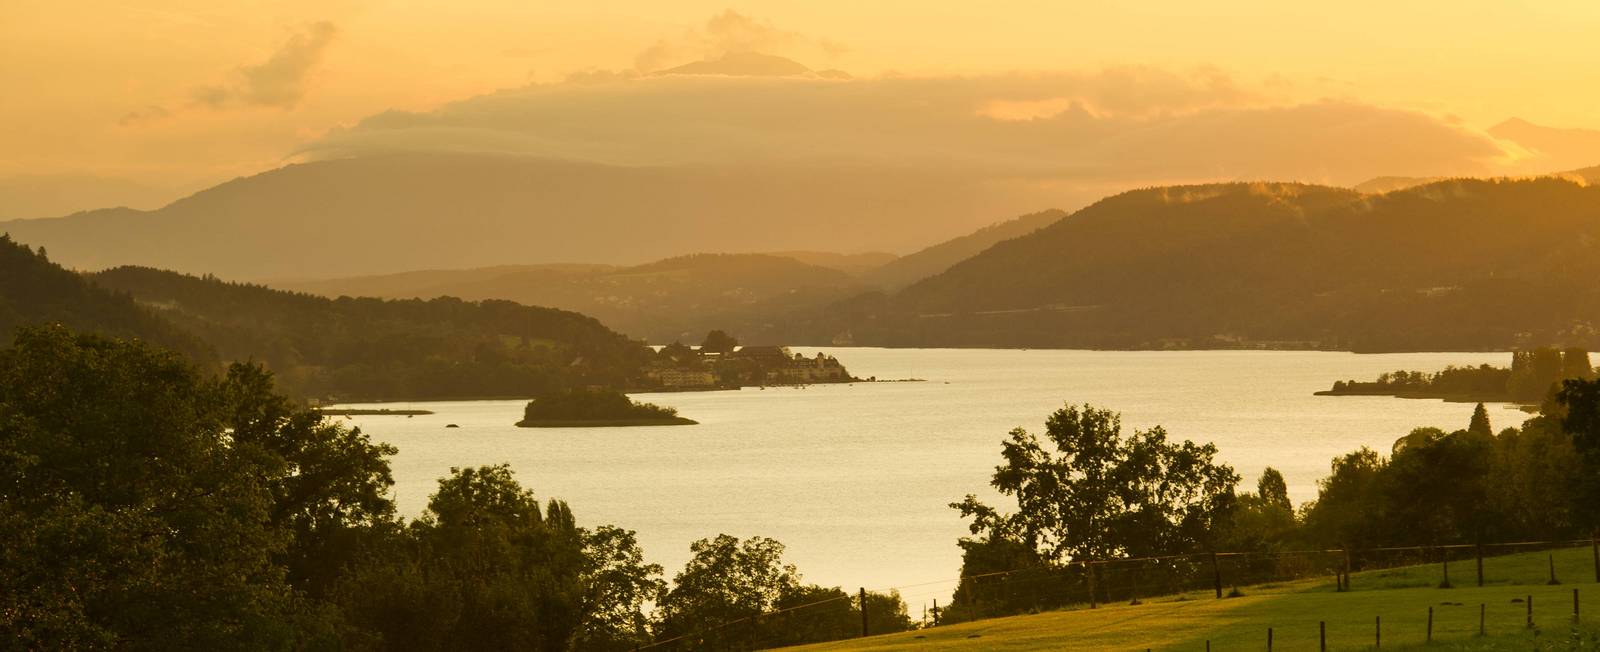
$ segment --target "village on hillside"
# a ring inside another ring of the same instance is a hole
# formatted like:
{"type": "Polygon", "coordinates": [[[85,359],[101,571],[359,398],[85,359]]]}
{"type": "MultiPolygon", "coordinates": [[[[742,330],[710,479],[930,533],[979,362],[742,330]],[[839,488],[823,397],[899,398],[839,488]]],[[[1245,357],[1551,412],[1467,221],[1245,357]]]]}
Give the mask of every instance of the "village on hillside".
{"type": "Polygon", "coordinates": [[[823,383],[843,383],[859,381],[835,358],[819,352],[813,358],[793,352],[787,347],[770,345],[740,346],[736,340],[721,331],[712,331],[698,348],[676,342],[661,348],[642,374],[655,389],[675,391],[730,389],[748,386],[787,386],[823,383]]]}

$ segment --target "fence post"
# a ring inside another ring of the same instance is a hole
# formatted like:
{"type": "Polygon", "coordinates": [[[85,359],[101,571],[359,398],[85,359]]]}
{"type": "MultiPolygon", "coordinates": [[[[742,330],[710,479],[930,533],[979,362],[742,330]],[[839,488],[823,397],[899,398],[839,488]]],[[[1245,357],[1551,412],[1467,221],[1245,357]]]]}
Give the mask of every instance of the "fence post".
{"type": "Polygon", "coordinates": [[[1222,577],[1220,569],[1220,565],[1217,553],[1214,550],[1211,554],[1211,558],[1214,574],[1214,583],[1215,595],[1217,599],[1223,598],[1222,587],[1222,577]]]}
{"type": "Polygon", "coordinates": [[[1272,652],[1273,646],[1273,629],[1269,627],[1267,630],[1267,652],[1272,652]]]}
{"type": "Polygon", "coordinates": [[[1580,618],[1579,601],[1579,589],[1575,588],[1573,590],[1573,618],[1575,623],[1579,622],[1580,618]]]}
{"type": "Polygon", "coordinates": [[[1480,539],[1476,546],[1476,564],[1477,586],[1481,587],[1484,586],[1484,562],[1483,545],[1480,539]]]}
{"type": "Polygon", "coordinates": [[[1600,533],[1591,533],[1591,543],[1595,575],[1595,581],[1600,584],[1600,533]]]}
{"type": "Polygon", "coordinates": [[[861,616],[861,634],[863,638],[869,636],[868,620],[867,595],[864,587],[860,587],[859,593],[861,616]]]}
{"type": "Polygon", "coordinates": [[[1480,629],[1479,636],[1481,637],[1486,636],[1486,603],[1480,603],[1480,629]]]}
{"type": "Polygon", "coordinates": [[[1138,566],[1136,562],[1130,572],[1131,576],[1130,581],[1131,586],[1130,591],[1131,595],[1130,606],[1136,606],[1142,604],[1139,599],[1138,582],[1138,566]]]}
{"type": "Polygon", "coordinates": [[[1375,619],[1375,648],[1381,648],[1381,616],[1377,616],[1375,619]]]}
{"type": "Polygon", "coordinates": [[[1438,588],[1444,589],[1453,588],[1449,578],[1449,554],[1448,550],[1443,550],[1442,558],[1443,562],[1443,573],[1442,580],[1438,588]]]}
{"type": "Polygon", "coordinates": [[[1344,590],[1348,591],[1351,590],[1351,582],[1350,577],[1352,569],[1352,565],[1351,554],[1348,548],[1343,549],[1344,556],[1344,590]]]}
{"type": "Polygon", "coordinates": [[[1096,574],[1095,565],[1091,562],[1084,562],[1087,578],[1089,590],[1089,600],[1091,609],[1097,608],[1096,583],[1096,574]]]}
{"type": "Polygon", "coordinates": [[[1431,643],[1433,630],[1434,616],[1434,612],[1433,607],[1429,606],[1428,611],[1427,628],[1426,641],[1431,643]]]}
{"type": "Polygon", "coordinates": [[[1533,597],[1531,594],[1527,596],[1526,603],[1526,628],[1534,628],[1533,619],[1533,597]]]}
{"type": "Polygon", "coordinates": [[[1553,553],[1550,553],[1548,557],[1549,569],[1549,580],[1546,585],[1559,585],[1560,583],[1556,576],[1553,558],[1553,553]]]}
{"type": "Polygon", "coordinates": [[[1319,648],[1320,652],[1326,652],[1327,648],[1326,641],[1326,625],[1325,621],[1319,621],[1319,648]]]}

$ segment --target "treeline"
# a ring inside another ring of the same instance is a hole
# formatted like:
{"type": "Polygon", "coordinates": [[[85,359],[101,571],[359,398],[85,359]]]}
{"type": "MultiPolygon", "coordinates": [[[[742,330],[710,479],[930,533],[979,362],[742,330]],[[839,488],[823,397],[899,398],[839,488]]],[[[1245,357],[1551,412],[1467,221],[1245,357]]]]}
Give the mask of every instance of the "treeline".
{"type": "Polygon", "coordinates": [[[217,354],[214,348],[139,305],[127,294],[110,291],[50,261],[43,247],[36,251],[11,239],[8,234],[0,234],[0,342],[9,342],[19,327],[45,323],[60,323],[79,330],[91,330],[115,337],[137,338],[180,352],[196,361],[215,362],[217,354]]]}
{"type": "MultiPolygon", "coordinates": [[[[1318,483],[1318,498],[1294,508],[1281,472],[1265,469],[1254,492],[1238,492],[1235,470],[1214,460],[1215,446],[1171,442],[1162,428],[1124,434],[1117,415],[1104,409],[1067,407],[1049,416],[1043,437],[1018,428],[1004,442],[992,485],[1017,503],[1017,511],[1005,513],[970,496],[952,505],[970,520],[972,537],[962,539],[964,577],[941,620],[949,622],[1051,608],[1086,599],[1083,591],[1063,591],[1063,586],[1094,586],[1077,561],[1156,558],[1140,566],[1146,594],[1195,588],[1183,578],[1204,577],[1203,586],[1211,585],[1213,568],[1190,557],[1215,552],[1245,553],[1240,571],[1263,579],[1295,577],[1305,560],[1291,551],[1339,549],[1357,551],[1394,547],[1568,539],[1600,532],[1600,380],[1566,380],[1538,414],[1520,427],[1495,431],[1481,403],[1464,429],[1419,428],[1398,440],[1386,454],[1366,448],[1333,459],[1330,475],[1318,483]]],[[[1123,577],[1119,592],[1137,597],[1139,574],[1123,577]]]]}
{"type": "Polygon", "coordinates": [[[1546,347],[1527,351],[1515,351],[1510,369],[1485,364],[1477,367],[1450,367],[1435,373],[1403,370],[1383,373],[1374,381],[1336,381],[1331,390],[1318,393],[1322,395],[1388,395],[1412,398],[1439,398],[1459,401],[1541,403],[1563,380],[1595,378],[1595,372],[1586,350],[1579,348],[1558,349],[1546,347]]]}
{"type": "Polygon", "coordinates": [[[213,346],[224,360],[257,360],[275,373],[286,390],[299,396],[347,401],[528,396],[583,385],[628,386],[651,355],[648,348],[606,328],[594,319],[575,313],[502,301],[469,302],[451,298],[427,300],[390,300],[345,297],[330,299],[146,268],[121,267],[89,275],[94,283],[133,296],[142,303],[158,308],[162,317],[213,346]]]}
{"type": "MultiPolygon", "coordinates": [[[[693,559],[668,584],[659,566],[645,562],[632,532],[612,526],[580,527],[572,509],[557,499],[542,504],[502,466],[456,469],[441,481],[420,519],[400,519],[390,498],[392,449],[276,395],[271,375],[258,366],[235,364],[219,379],[201,371],[179,356],[138,342],[116,341],[51,327],[23,329],[0,359],[0,560],[0,636],[17,649],[87,649],[628,650],[657,641],[666,649],[738,649],[829,640],[859,633],[860,608],[840,589],[804,584],[776,541],[720,536],[693,544],[693,559]],[[752,618],[762,613],[823,600],[802,623],[752,618]],[[750,627],[725,626],[749,618],[750,627]]],[[[897,631],[911,626],[900,598],[871,594],[865,606],[875,631],[897,631]]]]}

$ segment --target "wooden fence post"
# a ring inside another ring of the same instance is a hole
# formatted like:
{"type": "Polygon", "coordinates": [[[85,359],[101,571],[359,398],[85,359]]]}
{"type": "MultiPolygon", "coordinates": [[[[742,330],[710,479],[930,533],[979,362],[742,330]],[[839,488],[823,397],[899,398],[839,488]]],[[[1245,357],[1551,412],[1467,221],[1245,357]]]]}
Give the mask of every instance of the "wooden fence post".
{"type": "Polygon", "coordinates": [[[1576,624],[1580,619],[1579,600],[1579,589],[1575,588],[1573,590],[1573,619],[1576,624]]]}
{"type": "Polygon", "coordinates": [[[1476,564],[1477,586],[1481,587],[1484,586],[1484,562],[1483,545],[1480,540],[1476,546],[1476,564]]]}
{"type": "Polygon", "coordinates": [[[861,634],[863,638],[869,636],[868,613],[867,594],[863,586],[859,590],[859,595],[861,615],[861,634]]]}
{"type": "Polygon", "coordinates": [[[1220,600],[1223,597],[1222,588],[1222,577],[1220,569],[1220,565],[1217,553],[1214,550],[1211,554],[1211,558],[1214,574],[1214,583],[1215,597],[1220,600]]]}
{"type": "Polygon", "coordinates": [[[1534,628],[1533,619],[1533,597],[1531,594],[1527,596],[1526,603],[1526,628],[1534,628]]]}
{"type": "Polygon", "coordinates": [[[1130,606],[1136,606],[1142,604],[1139,599],[1138,583],[1138,566],[1136,563],[1130,571],[1131,595],[1130,606]]]}
{"type": "Polygon", "coordinates": [[[1267,630],[1267,652],[1272,652],[1273,646],[1273,629],[1269,627],[1267,630]]]}
{"type": "Polygon", "coordinates": [[[1319,648],[1320,652],[1326,652],[1327,648],[1326,641],[1326,625],[1325,621],[1319,621],[1319,648]]]}
{"type": "Polygon", "coordinates": [[[1591,543],[1595,576],[1595,581],[1600,584],[1600,533],[1591,533],[1591,543]]]}
{"type": "Polygon", "coordinates": [[[1444,589],[1453,588],[1449,576],[1449,554],[1448,550],[1444,550],[1442,555],[1443,563],[1443,575],[1439,588],[1444,589]]]}
{"type": "Polygon", "coordinates": [[[1381,616],[1377,616],[1375,619],[1375,648],[1381,648],[1381,616]]]}
{"type": "Polygon", "coordinates": [[[1428,611],[1427,628],[1426,641],[1431,643],[1433,630],[1434,616],[1433,607],[1429,606],[1428,611]]]}
{"type": "Polygon", "coordinates": [[[1481,637],[1486,636],[1486,603],[1480,603],[1480,629],[1479,636],[1481,637]]]}
{"type": "Polygon", "coordinates": [[[1097,608],[1096,583],[1096,574],[1095,565],[1091,562],[1084,562],[1085,566],[1088,584],[1090,608],[1093,609],[1097,608]]]}

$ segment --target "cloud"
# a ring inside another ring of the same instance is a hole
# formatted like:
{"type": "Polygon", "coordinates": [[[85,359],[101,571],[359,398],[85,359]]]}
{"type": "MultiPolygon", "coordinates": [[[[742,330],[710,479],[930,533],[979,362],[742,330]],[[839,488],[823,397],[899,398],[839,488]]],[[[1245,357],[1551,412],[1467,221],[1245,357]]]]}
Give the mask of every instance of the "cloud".
{"type": "Polygon", "coordinates": [[[326,50],[338,35],[339,29],[329,21],[319,21],[294,34],[266,60],[258,64],[241,66],[235,71],[234,78],[224,83],[198,86],[191,90],[188,102],[176,108],[153,105],[125,114],[118,123],[123,126],[134,126],[169,117],[189,108],[220,110],[238,107],[262,107],[288,110],[298,105],[307,92],[313,71],[321,61],[326,50]]]}
{"type": "Polygon", "coordinates": [[[687,30],[677,38],[659,40],[635,56],[634,67],[636,72],[647,73],[695,60],[720,58],[726,55],[757,52],[765,53],[810,54],[812,50],[823,53],[831,59],[846,51],[848,47],[835,41],[824,39],[813,39],[799,33],[779,28],[767,21],[751,17],[730,9],[711,17],[701,26],[687,30]]]}
{"type": "Polygon", "coordinates": [[[1296,103],[1278,101],[1216,69],[1176,71],[1147,67],[1115,67],[1094,71],[913,78],[832,79],[645,75],[592,73],[567,83],[535,85],[461,101],[426,113],[388,112],[331,133],[301,152],[315,158],[400,150],[506,153],[624,165],[844,165],[936,169],[995,181],[1120,186],[1217,179],[1290,179],[1350,184],[1383,174],[1434,175],[1491,173],[1508,154],[1494,138],[1423,113],[1337,100],[1296,103]]]}

